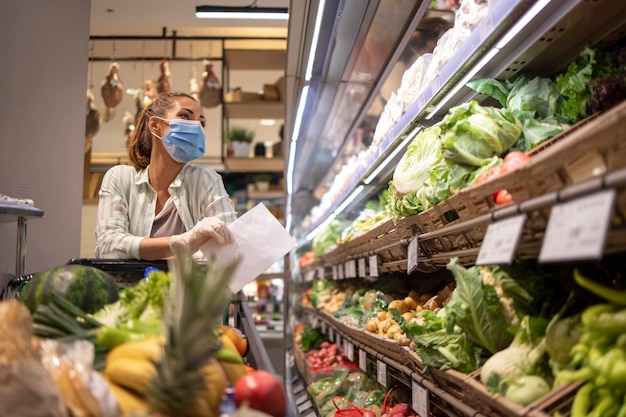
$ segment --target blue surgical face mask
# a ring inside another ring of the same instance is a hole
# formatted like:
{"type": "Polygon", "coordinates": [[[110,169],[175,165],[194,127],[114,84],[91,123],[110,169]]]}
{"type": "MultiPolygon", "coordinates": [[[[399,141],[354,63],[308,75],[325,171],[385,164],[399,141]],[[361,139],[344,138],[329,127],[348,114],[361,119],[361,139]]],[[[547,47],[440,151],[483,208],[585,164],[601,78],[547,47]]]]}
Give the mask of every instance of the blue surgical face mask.
{"type": "Polygon", "coordinates": [[[150,132],[156,137],[161,139],[167,151],[174,160],[181,163],[187,163],[204,155],[205,151],[205,134],[200,121],[195,120],[173,119],[165,119],[157,116],[153,116],[168,122],[169,126],[169,131],[165,137],[161,137],[153,132],[150,132]]]}

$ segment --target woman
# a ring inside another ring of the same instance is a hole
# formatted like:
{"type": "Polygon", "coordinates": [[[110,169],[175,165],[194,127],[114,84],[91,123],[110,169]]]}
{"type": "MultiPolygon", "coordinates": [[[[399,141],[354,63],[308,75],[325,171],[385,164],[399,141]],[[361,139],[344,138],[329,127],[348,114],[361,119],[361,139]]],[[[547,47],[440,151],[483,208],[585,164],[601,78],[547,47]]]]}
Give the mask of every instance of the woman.
{"type": "Polygon", "coordinates": [[[236,214],[219,175],[210,167],[188,164],[193,160],[204,155],[205,147],[204,127],[206,122],[202,106],[192,96],[182,93],[170,93],[159,96],[140,113],[135,129],[132,134],[128,149],[130,165],[117,165],[108,170],[100,187],[96,233],[96,257],[153,260],[167,258],[180,249],[196,253],[204,243],[211,239],[220,244],[231,243],[233,238],[226,224],[235,220],[236,214]]]}

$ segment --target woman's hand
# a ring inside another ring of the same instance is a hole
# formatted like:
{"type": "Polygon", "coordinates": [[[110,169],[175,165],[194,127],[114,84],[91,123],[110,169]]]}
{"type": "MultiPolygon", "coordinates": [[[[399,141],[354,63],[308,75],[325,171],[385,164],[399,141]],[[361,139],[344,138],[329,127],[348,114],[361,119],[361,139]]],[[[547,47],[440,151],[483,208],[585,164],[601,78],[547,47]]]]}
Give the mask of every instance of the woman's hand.
{"type": "Polygon", "coordinates": [[[218,244],[222,245],[234,242],[234,237],[225,223],[216,217],[205,217],[189,231],[179,235],[174,235],[170,237],[169,246],[173,253],[176,253],[180,250],[189,250],[192,254],[199,250],[202,245],[210,239],[214,239],[218,244]]]}

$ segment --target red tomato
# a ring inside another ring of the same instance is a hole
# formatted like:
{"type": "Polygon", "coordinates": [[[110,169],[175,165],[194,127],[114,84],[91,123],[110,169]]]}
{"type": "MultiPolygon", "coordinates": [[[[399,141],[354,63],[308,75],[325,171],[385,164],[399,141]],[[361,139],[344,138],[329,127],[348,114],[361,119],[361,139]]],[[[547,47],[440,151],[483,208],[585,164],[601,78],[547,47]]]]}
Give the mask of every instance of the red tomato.
{"type": "Polygon", "coordinates": [[[513,198],[511,194],[505,189],[500,189],[496,194],[494,199],[497,206],[498,205],[504,205],[509,204],[513,202],[513,198]]]}
{"type": "Polygon", "coordinates": [[[512,151],[507,154],[504,158],[502,167],[503,169],[503,173],[512,171],[516,169],[530,161],[531,157],[525,153],[520,151],[512,151]]]}
{"type": "Polygon", "coordinates": [[[279,378],[270,372],[263,370],[253,370],[240,377],[234,385],[234,397],[235,403],[239,408],[245,401],[250,408],[266,413],[274,417],[284,417],[286,413],[286,396],[285,391],[279,378]]]}

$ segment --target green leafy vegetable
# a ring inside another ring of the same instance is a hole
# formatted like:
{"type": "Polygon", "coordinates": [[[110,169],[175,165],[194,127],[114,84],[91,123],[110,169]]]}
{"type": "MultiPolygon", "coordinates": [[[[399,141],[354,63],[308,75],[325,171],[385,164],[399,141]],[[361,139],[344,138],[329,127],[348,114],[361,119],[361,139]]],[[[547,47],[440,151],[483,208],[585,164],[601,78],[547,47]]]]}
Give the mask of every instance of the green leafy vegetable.
{"type": "Polygon", "coordinates": [[[472,342],[468,336],[457,328],[452,328],[451,332],[447,328],[444,308],[437,314],[429,310],[422,310],[416,314],[417,320],[409,323],[401,316],[397,310],[392,310],[392,317],[400,325],[402,330],[415,344],[415,349],[422,362],[424,372],[428,373],[432,367],[442,370],[453,369],[466,373],[472,372],[480,367],[483,350],[472,342]]]}
{"type": "Polygon", "coordinates": [[[500,299],[501,294],[496,291],[495,282],[487,284],[483,282],[483,276],[478,267],[465,268],[458,264],[458,258],[452,258],[446,268],[451,271],[456,281],[456,287],[446,308],[448,315],[448,330],[458,325],[476,343],[492,354],[501,350],[509,345],[513,338],[513,334],[509,331],[513,321],[512,312],[506,309],[500,299]]]}
{"type": "Polygon", "coordinates": [[[308,325],[302,330],[301,336],[301,340],[302,348],[306,351],[314,349],[320,349],[322,343],[328,339],[317,329],[312,326],[308,325]]]}
{"type": "Polygon", "coordinates": [[[521,134],[522,128],[520,120],[507,110],[481,106],[474,99],[450,110],[441,123],[443,133],[441,138],[444,158],[455,163],[478,167],[484,164],[484,161],[502,154],[515,144],[521,134]]]}

